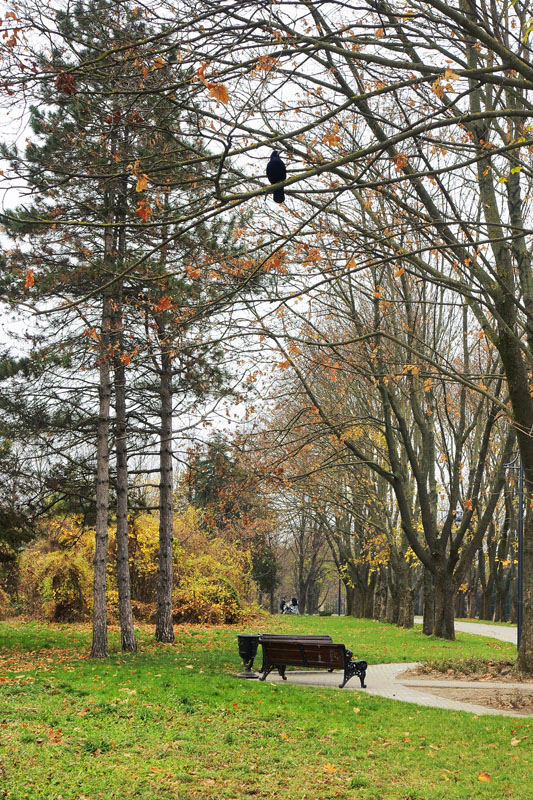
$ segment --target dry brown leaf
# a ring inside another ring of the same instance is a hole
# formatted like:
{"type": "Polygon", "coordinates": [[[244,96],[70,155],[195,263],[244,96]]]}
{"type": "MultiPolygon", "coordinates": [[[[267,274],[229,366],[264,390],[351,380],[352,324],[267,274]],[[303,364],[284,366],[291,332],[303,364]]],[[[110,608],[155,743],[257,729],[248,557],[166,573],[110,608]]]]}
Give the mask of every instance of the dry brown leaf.
{"type": "Polygon", "coordinates": [[[218,106],[220,102],[226,105],[229,101],[229,92],[227,88],[224,84],[207,83],[206,85],[209,89],[209,96],[215,98],[218,106]]]}

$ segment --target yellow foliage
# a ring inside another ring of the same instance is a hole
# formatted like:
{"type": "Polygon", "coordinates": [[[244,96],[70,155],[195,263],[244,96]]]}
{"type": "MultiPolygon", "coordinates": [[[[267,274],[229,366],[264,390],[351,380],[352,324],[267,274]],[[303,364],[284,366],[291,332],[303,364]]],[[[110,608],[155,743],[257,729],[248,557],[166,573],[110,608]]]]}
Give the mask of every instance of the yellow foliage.
{"type": "Polygon", "coordinates": [[[6,592],[0,586],[0,620],[7,619],[13,614],[13,610],[10,599],[6,592]]]}
{"type": "Polygon", "coordinates": [[[81,547],[77,549],[66,544],[72,535],[72,526],[68,523],[64,531],[60,527],[60,522],[54,522],[49,533],[49,538],[39,539],[24,551],[19,561],[20,573],[19,590],[25,611],[52,621],[72,621],[88,619],[92,609],[92,570],[91,561],[81,547]]]}
{"type": "MultiPolygon", "coordinates": [[[[230,540],[210,537],[203,527],[202,512],[191,507],[175,517],[174,530],[174,564],[175,580],[174,603],[176,620],[231,623],[240,620],[251,594],[251,557],[249,552],[240,548],[230,540]]],[[[81,518],[71,516],[49,520],[41,537],[24,551],[20,559],[20,592],[26,612],[51,620],[80,620],[89,618],[92,608],[92,565],[94,554],[94,529],[83,529],[81,518]]],[[[153,617],[157,595],[158,550],[159,546],[159,521],[157,516],[146,513],[131,521],[129,537],[130,576],[134,611],[147,620],[153,617]]],[[[107,605],[112,618],[118,613],[118,599],[115,558],[116,546],[116,526],[109,526],[107,605]]],[[[0,615],[4,613],[0,594],[0,615]]]]}

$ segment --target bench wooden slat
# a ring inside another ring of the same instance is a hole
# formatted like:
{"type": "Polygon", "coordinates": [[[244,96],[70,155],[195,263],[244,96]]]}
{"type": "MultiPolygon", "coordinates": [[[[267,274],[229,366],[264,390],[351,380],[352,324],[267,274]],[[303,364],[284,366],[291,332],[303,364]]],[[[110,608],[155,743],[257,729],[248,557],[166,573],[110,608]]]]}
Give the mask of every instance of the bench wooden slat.
{"type": "MultiPolygon", "coordinates": [[[[333,641],[331,635],[324,635],[312,634],[308,635],[294,634],[260,634],[260,642],[311,642],[332,643],[333,641]]],[[[263,663],[260,671],[262,674],[265,670],[267,662],[263,651],[263,663]]]]}
{"type": "Polygon", "coordinates": [[[286,680],[285,671],[287,666],[300,666],[309,668],[344,669],[344,678],[341,688],[345,685],[348,680],[355,675],[359,676],[363,689],[367,665],[366,661],[352,661],[352,653],[342,644],[323,639],[319,640],[315,637],[292,637],[288,635],[263,635],[260,640],[263,650],[263,663],[261,680],[265,680],[272,669],[277,668],[282,678],[286,680]]]}

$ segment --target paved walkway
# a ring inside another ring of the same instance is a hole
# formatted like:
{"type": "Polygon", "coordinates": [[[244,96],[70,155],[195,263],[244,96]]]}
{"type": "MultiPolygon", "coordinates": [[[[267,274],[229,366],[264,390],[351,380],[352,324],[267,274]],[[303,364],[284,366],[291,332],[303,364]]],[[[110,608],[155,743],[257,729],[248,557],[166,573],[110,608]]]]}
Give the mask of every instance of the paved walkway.
{"type": "MultiPolygon", "coordinates": [[[[343,691],[358,691],[411,703],[439,708],[470,712],[479,715],[497,715],[515,717],[519,716],[514,712],[450,699],[432,694],[426,690],[430,685],[435,688],[474,688],[479,689],[496,687],[493,682],[469,681],[426,681],[419,679],[402,677],[402,673],[417,666],[416,663],[387,664],[369,665],[366,678],[367,689],[360,689],[358,677],[352,678],[343,691]]],[[[305,671],[291,671],[287,673],[289,683],[330,688],[338,688],[341,674],[307,670],[305,671]]],[[[516,629],[497,625],[457,622],[456,630],[487,636],[505,641],[516,641],[516,629]]],[[[504,689],[533,691],[533,683],[498,683],[497,688],[504,689]]],[[[271,673],[266,681],[280,683],[281,679],[276,673],[271,673]]]]}
{"type": "MultiPolygon", "coordinates": [[[[496,625],[488,623],[475,623],[455,621],[455,629],[458,631],[485,636],[517,644],[517,631],[516,626],[511,627],[496,625]]],[[[414,617],[415,623],[422,624],[422,617],[414,617]]]]}

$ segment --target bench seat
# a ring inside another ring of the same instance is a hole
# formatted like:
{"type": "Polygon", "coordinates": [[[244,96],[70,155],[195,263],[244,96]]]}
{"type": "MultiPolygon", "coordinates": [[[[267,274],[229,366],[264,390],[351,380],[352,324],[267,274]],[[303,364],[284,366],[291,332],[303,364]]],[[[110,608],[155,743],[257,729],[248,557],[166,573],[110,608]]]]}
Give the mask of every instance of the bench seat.
{"type": "Polygon", "coordinates": [[[342,669],[344,673],[343,681],[338,688],[343,688],[350,679],[356,675],[360,678],[361,688],[366,688],[364,681],[366,674],[367,662],[361,660],[353,661],[352,651],[346,648],[344,644],[331,642],[331,637],[299,636],[267,634],[261,636],[260,640],[263,650],[263,658],[262,675],[260,680],[265,681],[268,675],[273,669],[277,669],[283,680],[287,679],[285,673],[287,666],[296,666],[314,669],[342,669]]]}

